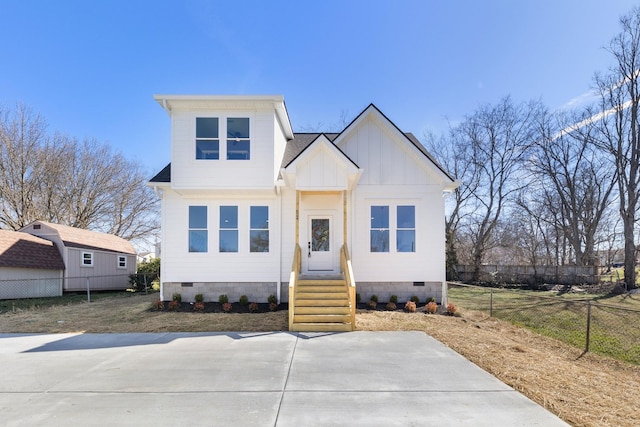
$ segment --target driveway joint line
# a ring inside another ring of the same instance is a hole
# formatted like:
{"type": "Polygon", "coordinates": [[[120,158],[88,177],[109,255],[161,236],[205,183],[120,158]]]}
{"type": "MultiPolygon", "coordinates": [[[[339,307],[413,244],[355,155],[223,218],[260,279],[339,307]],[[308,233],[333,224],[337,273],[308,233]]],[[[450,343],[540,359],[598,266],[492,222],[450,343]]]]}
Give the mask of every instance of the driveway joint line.
{"type": "Polygon", "coordinates": [[[277,425],[281,410],[284,397],[287,387],[291,372],[293,362],[299,338],[299,334],[296,334],[296,338],[292,352],[284,384],[281,393],[274,423],[274,427],[278,426],[277,425]]]}

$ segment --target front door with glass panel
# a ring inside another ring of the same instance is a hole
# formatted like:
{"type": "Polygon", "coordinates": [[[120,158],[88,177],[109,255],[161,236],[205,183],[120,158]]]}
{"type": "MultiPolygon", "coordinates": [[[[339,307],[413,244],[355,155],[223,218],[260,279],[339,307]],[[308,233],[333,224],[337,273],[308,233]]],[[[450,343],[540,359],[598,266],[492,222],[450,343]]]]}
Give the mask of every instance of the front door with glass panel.
{"type": "Polygon", "coordinates": [[[307,257],[307,270],[311,272],[333,271],[332,237],[331,232],[331,217],[326,217],[314,216],[308,218],[308,226],[307,257]]]}

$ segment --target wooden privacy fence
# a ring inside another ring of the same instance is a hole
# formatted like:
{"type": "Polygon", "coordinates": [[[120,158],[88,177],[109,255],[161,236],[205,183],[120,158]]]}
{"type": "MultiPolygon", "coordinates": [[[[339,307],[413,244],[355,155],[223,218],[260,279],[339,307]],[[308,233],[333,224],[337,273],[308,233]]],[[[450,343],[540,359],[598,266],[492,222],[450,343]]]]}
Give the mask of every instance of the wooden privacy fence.
{"type": "MultiPolygon", "coordinates": [[[[492,283],[550,283],[567,285],[582,284],[598,284],[598,266],[552,265],[541,266],[521,265],[481,265],[479,282],[492,283]]],[[[469,282],[473,280],[474,266],[468,265],[458,265],[456,269],[458,276],[457,280],[464,282],[469,282]]]]}

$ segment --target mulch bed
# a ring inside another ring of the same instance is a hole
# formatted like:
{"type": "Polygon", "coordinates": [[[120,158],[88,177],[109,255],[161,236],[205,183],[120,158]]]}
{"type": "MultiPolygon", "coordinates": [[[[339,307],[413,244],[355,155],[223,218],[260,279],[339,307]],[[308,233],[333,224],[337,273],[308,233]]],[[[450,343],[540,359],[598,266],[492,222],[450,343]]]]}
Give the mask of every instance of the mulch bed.
{"type": "Polygon", "coordinates": [[[181,302],[176,306],[170,309],[170,301],[164,301],[162,310],[152,307],[148,311],[186,312],[203,313],[265,313],[273,311],[288,310],[288,304],[284,303],[278,305],[276,310],[271,310],[269,303],[257,303],[256,311],[250,311],[250,304],[243,305],[239,303],[232,303],[230,311],[225,312],[222,307],[222,304],[218,302],[204,302],[201,310],[196,309],[196,303],[190,302],[181,302]]]}

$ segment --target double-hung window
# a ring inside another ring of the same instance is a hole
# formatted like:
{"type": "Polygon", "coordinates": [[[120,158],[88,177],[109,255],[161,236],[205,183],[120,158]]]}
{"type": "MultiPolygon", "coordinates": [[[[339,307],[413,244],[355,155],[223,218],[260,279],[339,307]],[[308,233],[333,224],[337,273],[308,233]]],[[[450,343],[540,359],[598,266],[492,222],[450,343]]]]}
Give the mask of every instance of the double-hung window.
{"type": "Polygon", "coordinates": [[[250,160],[250,131],[249,118],[227,118],[227,144],[226,148],[227,152],[227,160],[250,160]]]}
{"type": "Polygon", "coordinates": [[[86,267],[93,267],[93,252],[82,252],[81,257],[81,266],[86,267]]]}
{"type": "Polygon", "coordinates": [[[189,206],[189,252],[207,252],[208,250],[207,210],[207,206],[189,206]]]}
{"type": "Polygon", "coordinates": [[[200,118],[196,118],[196,159],[211,159],[215,160],[219,159],[219,123],[218,118],[200,118]]]}
{"type": "Polygon", "coordinates": [[[219,242],[219,252],[238,252],[238,206],[220,206],[220,219],[219,242]]]}
{"type": "Polygon", "coordinates": [[[371,206],[370,249],[371,252],[389,252],[389,206],[371,206]]]}
{"type": "Polygon", "coordinates": [[[269,215],[268,206],[250,206],[250,252],[269,252],[269,215]]]}
{"type": "Polygon", "coordinates": [[[397,252],[415,252],[415,206],[397,206],[397,219],[396,242],[396,246],[397,252]]]}
{"type": "Polygon", "coordinates": [[[127,267],[127,257],[124,255],[118,255],[117,258],[117,268],[120,269],[126,269],[127,267]]]}

